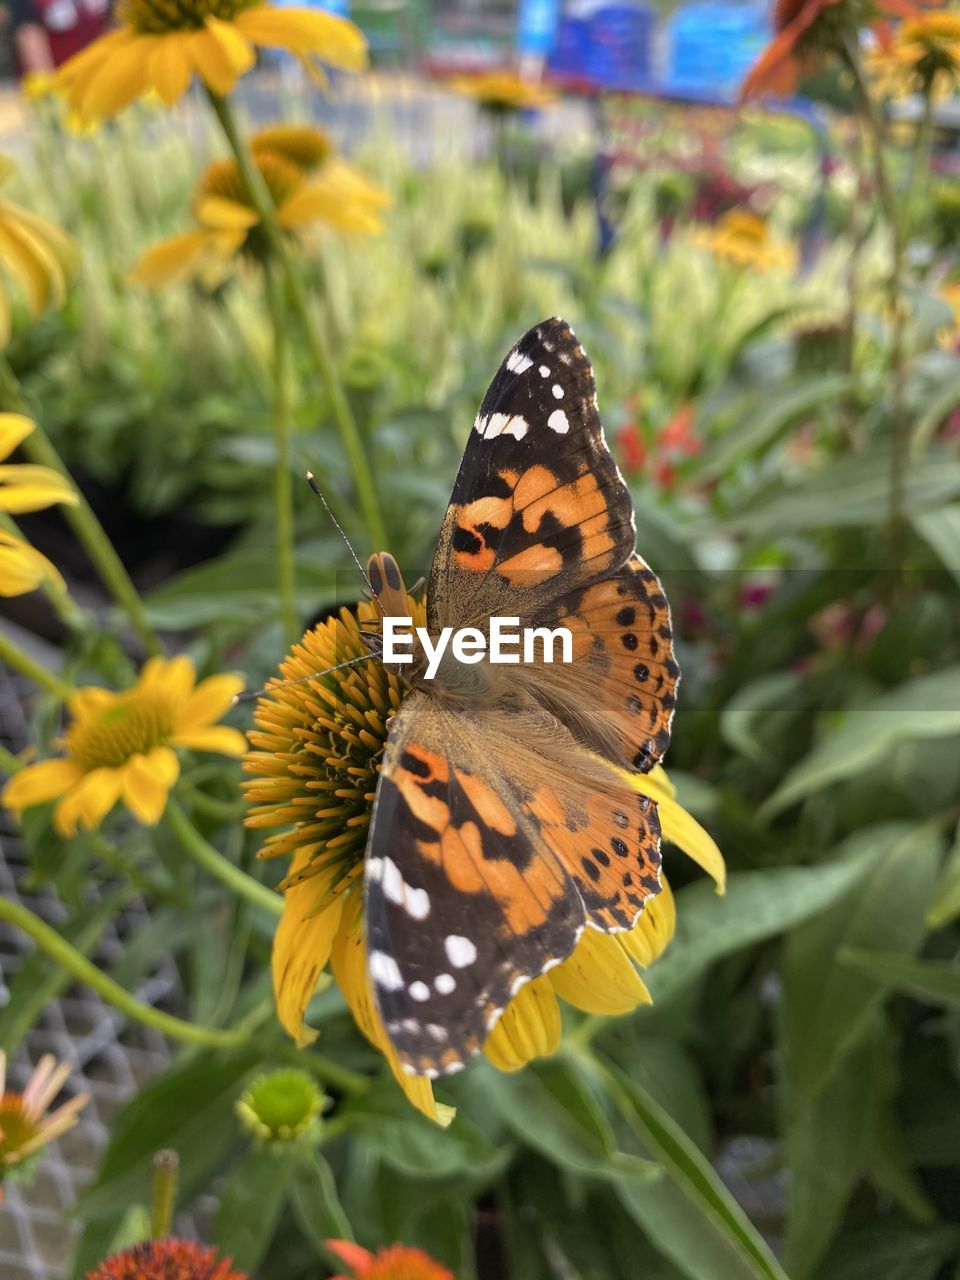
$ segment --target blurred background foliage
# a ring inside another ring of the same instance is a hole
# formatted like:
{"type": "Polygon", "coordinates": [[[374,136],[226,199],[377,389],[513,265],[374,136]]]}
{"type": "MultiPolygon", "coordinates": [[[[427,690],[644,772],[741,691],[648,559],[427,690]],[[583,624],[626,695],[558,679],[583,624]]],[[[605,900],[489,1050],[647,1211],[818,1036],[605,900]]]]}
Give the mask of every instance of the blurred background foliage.
{"type": "MultiPolygon", "coordinates": [[[[383,118],[355,154],[395,200],[382,238],[320,243],[305,264],[374,468],[392,546],[410,581],[427,567],[467,431],[496,365],[522,330],[550,313],[569,319],[595,365],[605,431],[635,496],[639,550],[666,581],[684,680],[668,766],[685,804],[717,838],[731,874],[725,899],[668,853],[666,869],[677,891],[678,937],[647,977],[655,1002],[627,1019],[571,1016],[561,1053],[513,1077],[479,1064],[441,1089],[459,1116],[443,1131],[411,1111],[387,1075],[356,1095],[327,1086],[335,1106],[312,1142],[251,1144],[233,1113],[256,1073],[292,1061],[311,1069],[266,1016],[271,921],[184,865],[169,827],[125,833],[125,853],[152,905],[151,923],[117,958],[111,974],[128,988],[169,954],[182,972],[186,1013],[213,1026],[251,1019],[250,1043],[235,1052],[187,1052],[125,1108],[78,1213],[84,1227],[73,1275],[137,1232],[158,1147],[180,1151],[182,1208],[217,1202],[210,1236],[244,1268],[270,1280],[314,1278],[324,1237],[419,1243],[467,1277],[693,1280],[945,1280],[960,1273],[959,969],[960,869],[960,369],[955,312],[942,285],[955,270],[960,181],[948,153],[921,180],[905,301],[909,443],[900,473],[908,525],[891,512],[892,415],[887,240],[843,122],[828,130],[782,116],[660,110],[610,98],[602,112],[603,164],[592,132],[574,131],[552,146],[517,121],[495,131],[493,148],[417,161],[383,118]]],[[[193,653],[201,672],[239,666],[255,689],[283,651],[273,586],[268,321],[241,279],[210,294],[190,285],[153,296],[128,287],[124,276],[149,242],[182,228],[192,182],[212,143],[189,112],[181,128],[139,108],[87,138],[70,137],[43,101],[36,106],[36,164],[21,169],[19,196],[78,237],[82,270],[66,308],[16,337],[7,355],[144,591],[152,621],[193,653]]],[[[370,551],[318,379],[297,346],[293,469],[315,471],[361,556],[370,551]]],[[[53,882],[71,909],[70,936],[89,950],[104,912],[85,892],[100,853],[92,836],[54,841],[45,811],[26,821],[37,880],[53,882]]],[[[304,620],[353,595],[346,553],[304,484],[297,489],[298,603],[304,620]]],[[[248,868],[257,842],[241,828],[235,765],[205,762],[186,776],[194,820],[217,847],[248,868]]],[[[380,1070],[332,985],[311,1006],[324,1053],[363,1075],[380,1070]]],[[[64,980],[40,957],[18,979],[0,1028],[11,1050],[64,980]]],[[[45,512],[22,526],[74,581],[85,579],[57,515],[45,512]]],[[[60,634],[73,679],[100,678],[120,661],[110,650],[60,634]]],[[[891,157],[900,172],[910,163],[911,132],[891,157]]],[[[56,636],[53,618],[29,621],[56,636]]]]}

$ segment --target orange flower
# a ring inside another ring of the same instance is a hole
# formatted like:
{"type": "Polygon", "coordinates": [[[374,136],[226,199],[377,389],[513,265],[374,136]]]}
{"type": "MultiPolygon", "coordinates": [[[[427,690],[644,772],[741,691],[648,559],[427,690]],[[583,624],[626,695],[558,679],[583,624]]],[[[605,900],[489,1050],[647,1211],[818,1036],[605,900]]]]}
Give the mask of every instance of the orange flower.
{"type": "Polygon", "coordinates": [[[327,1240],[325,1244],[351,1271],[351,1276],[334,1276],[331,1280],[454,1280],[452,1273],[421,1250],[400,1245],[395,1245],[378,1251],[375,1255],[358,1245],[347,1241],[327,1240]]]}
{"type": "Polygon", "coordinates": [[[87,1275],[87,1280],[246,1280],[245,1274],[232,1269],[230,1258],[219,1258],[216,1249],[203,1246],[191,1241],[165,1239],[141,1243],[108,1258],[87,1275]]]}
{"type": "MultiPolygon", "coordinates": [[[[774,36],[748,73],[741,87],[740,101],[770,95],[784,98],[795,91],[800,78],[816,69],[819,53],[838,49],[847,29],[855,36],[862,22],[864,8],[855,0],[776,0],[772,21],[774,36]]],[[[917,17],[917,10],[905,0],[873,0],[871,8],[875,17],[917,17]]]]}

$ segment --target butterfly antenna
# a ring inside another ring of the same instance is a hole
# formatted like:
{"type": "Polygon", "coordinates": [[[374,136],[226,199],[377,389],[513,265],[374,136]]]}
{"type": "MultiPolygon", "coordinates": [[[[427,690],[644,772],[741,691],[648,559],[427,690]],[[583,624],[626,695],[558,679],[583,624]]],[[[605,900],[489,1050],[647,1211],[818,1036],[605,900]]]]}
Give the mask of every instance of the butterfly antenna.
{"type": "Polygon", "coordinates": [[[346,534],[333,513],[313,473],[308,470],[306,474],[307,481],[312,490],[319,499],[331,521],[347,547],[353,560],[357,567],[373,599],[378,599],[366,572],[346,534]]]}
{"type": "Polygon", "coordinates": [[[257,699],[266,694],[271,693],[279,689],[305,683],[344,668],[349,667],[378,655],[374,653],[360,655],[333,666],[297,679],[280,682],[273,682],[265,688],[255,691],[242,692],[234,696],[232,705],[238,704],[257,699]]]}

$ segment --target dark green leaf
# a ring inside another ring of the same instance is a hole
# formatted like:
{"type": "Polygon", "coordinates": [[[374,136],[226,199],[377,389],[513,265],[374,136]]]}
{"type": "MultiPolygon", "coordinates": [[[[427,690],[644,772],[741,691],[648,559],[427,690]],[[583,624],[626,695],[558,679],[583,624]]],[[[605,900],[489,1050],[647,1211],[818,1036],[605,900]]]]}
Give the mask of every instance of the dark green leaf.
{"type": "Polygon", "coordinates": [[[922,1001],[954,1007],[960,1006],[960,966],[951,962],[922,960],[882,950],[868,950],[845,946],[838,953],[839,962],[853,971],[888,989],[910,995],[922,1001]]]}
{"type": "Polygon", "coordinates": [[[301,1162],[297,1151],[284,1143],[251,1147],[234,1165],[220,1194],[213,1235],[222,1251],[231,1256],[236,1267],[246,1272],[254,1272],[267,1252],[291,1188],[300,1171],[301,1162]]]}

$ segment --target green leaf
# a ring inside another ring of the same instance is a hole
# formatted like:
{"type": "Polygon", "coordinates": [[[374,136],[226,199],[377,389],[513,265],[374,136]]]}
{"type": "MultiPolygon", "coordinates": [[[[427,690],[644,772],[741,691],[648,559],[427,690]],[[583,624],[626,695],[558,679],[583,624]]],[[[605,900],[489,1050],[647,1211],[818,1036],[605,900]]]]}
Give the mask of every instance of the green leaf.
{"type": "Polygon", "coordinates": [[[942,1226],[920,1229],[895,1221],[877,1220],[846,1233],[835,1243],[818,1274],[818,1280],[935,1280],[948,1260],[955,1260],[960,1244],[960,1232],[955,1226],[942,1226]]]}
{"type": "Polygon", "coordinates": [[[803,684],[803,677],[797,673],[786,671],[765,676],[741,686],[727,702],[721,714],[720,731],[725,741],[733,748],[755,762],[763,762],[768,756],[768,749],[757,734],[754,725],[760,719],[769,730],[771,713],[782,709],[803,684]]]}
{"type": "Polygon", "coordinates": [[[712,479],[728,474],[744,455],[766,446],[799,417],[820,409],[824,405],[841,397],[850,389],[852,380],[849,374],[828,373],[808,377],[778,393],[769,391],[757,397],[755,403],[739,422],[716,437],[702,455],[692,473],[697,481],[712,479]]]}
{"type": "Polygon", "coordinates": [[[883,997],[883,986],[872,977],[858,975],[838,962],[838,954],[846,947],[873,947],[879,940],[890,951],[908,954],[917,949],[924,935],[924,914],[930,900],[941,854],[941,839],[933,827],[911,828],[900,823],[865,829],[846,842],[846,850],[855,856],[874,849],[877,861],[865,878],[826,912],[794,931],[786,941],[781,971],[784,987],[781,1043],[787,1087],[794,1107],[808,1105],[826,1084],[846,1052],[857,1042],[870,1016],[883,997]]]}
{"type": "Polygon", "coordinates": [[[310,1152],[305,1154],[291,1188],[291,1203],[304,1234],[320,1252],[326,1239],[354,1240],[353,1230],[340,1201],[333,1172],[321,1152],[310,1152]]]}
{"type": "Polygon", "coordinates": [[[285,1144],[252,1146],[234,1165],[220,1194],[213,1235],[221,1250],[232,1257],[234,1265],[245,1272],[253,1272],[267,1253],[290,1190],[300,1170],[299,1153],[285,1144]]]}
{"type": "Polygon", "coordinates": [[[790,773],[761,809],[761,816],[769,819],[793,803],[821,789],[864,772],[891,755],[896,747],[913,738],[946,737],[960,734],[960,666],[952,666],[934,674],[911,680],[889,693],[846,713],[839,727],[828,734],[790,773]]]}
{"type": "Polygon", "coordinates": [[[675,937],[663,957],[643,976],[657,1005],[692,981],[721,958],[791,929],[827,908],[862,878],[874,859],[870,847],[864,847],[854,857],[838,859],[815,867],[784,868],[736,873],[728,878],[726,895],[718,897],[709,884],[699,882],[677,893],[677,925],[675,937]]]}
{"type": "Polygon", "coordinates": [[[152,1159],[157,1150],[170,1147],[180,1155],[180,1191],[185,1200],[208,1181],[236,1136],[233,1107],[244,1077],[258,1059],[253,1050],[226,1057],[206,1054],[177,1067],[143,1087],[113,1121],[111,1136],[93,1184],[81,1194],[77,1210],[87,1218],[114,1213],[120,1207],[136,1202],[149,1203],[152,1184],[152,1159]]]}
{"type": "Polygon", "coordinates": [[[860,1169],[878,1098],[882,1028],[878,1024],[871,1035],[863,1037],[816,1097],[790,1110],[785,1127],[785,1147],[790,1173],[784,1264],[792,1280],[804,1280],[812,1274],[837,1228],[860,1169]]]}
{"type": "Polygon", "coordinates": [[[960,581],[960,502],[931,510],[914,512],[911,521],[916,532],[925,540],[941,559],[945,567],[960,581]]]}
{"type": "Polygon", "coordinates": [[[601,1068],[618,1107],[647,1154],[659,1163],[667,1176],[656,1181],[618,1184],[621,1201],[634,1216],[654,1245],[692,1280],[747,1280],[788,1280],[775,1257],[700,1150],[654,1099],[623,1071],[601,1068]]]}
{"type": "Polygon", "coordinates": [[[960,825],[958,825],[953,846],[949,854],[928,913],[926,923],[930,930],[940,929],[953,922],[960,914],[960,825]]]}
{"type": "Polygon", "coordinates": [[[960,1007],[960,965],[950,962],[917,959],[882,950],[870,950],[845,947],[838,954],[839,962],[854,972],[863,975],[888,989],[912,996],[926,1002],[960,1007]]]}

